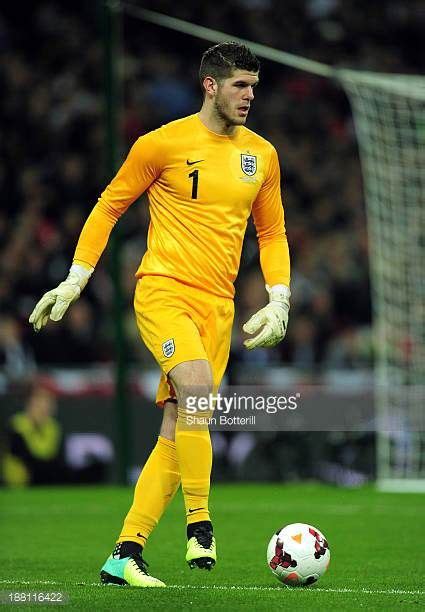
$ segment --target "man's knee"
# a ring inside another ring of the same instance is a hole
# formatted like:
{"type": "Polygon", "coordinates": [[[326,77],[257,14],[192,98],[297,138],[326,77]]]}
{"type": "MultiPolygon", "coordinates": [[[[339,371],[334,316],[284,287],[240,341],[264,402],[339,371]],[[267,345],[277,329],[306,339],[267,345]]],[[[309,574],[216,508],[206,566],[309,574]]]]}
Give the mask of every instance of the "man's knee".
{"type": "Polygon", "coordinates": [[[179,407],[186,407],[189,398],[210,398],[213,392],[213,378],[211,368],[209,362],[205,360],[195,360],[188,362],[184,362],[178,365],[170,371],[169,376],[177,395],[179,407]]]}

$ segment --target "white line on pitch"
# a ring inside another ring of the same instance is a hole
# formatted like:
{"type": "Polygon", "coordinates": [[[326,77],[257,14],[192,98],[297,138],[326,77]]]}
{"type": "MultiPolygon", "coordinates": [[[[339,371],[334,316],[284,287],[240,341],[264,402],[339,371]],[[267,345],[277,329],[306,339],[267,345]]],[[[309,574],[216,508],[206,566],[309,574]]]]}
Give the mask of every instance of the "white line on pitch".
{"type": "MultiPolygon", "coordinates": [[[[223,585],[178,585],[173,584],[167,585],[167,589],[185,590],[189,589],[200,590],[257,591],[277,591],[282,588],[294,592],[305,592],[305,589],[295,589],[290,587],[280,586],[273,587],[263,586],[223,585]]],[[[362,589],[340,588],[331,588],[311,587],[307,589],[316,592],[345,594],[343,593],[358,594],[369,594],[373,595],[377,594],[394,595],[425,595],[425,591],[421,590],[385,589],[362,589]]],[[[46,580],[36,580],[32,581],[20,580],[0,580],[0,585],[52,585],[64,587],[81,586],[85,586],[105,588],[105,585],[98,583],[88,583],[80,582],[72,584],[46,580]]]]}

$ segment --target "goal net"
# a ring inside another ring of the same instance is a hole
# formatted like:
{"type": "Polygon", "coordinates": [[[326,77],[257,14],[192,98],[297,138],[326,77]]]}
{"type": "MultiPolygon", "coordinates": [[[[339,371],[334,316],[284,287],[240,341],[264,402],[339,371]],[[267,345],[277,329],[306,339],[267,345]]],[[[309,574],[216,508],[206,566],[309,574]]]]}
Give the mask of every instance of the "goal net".
{"type": "Polygon", "coordinates": [[[347,70],[340,73],[340,80],[351,101],[362,165],[367,209],[374,320],[376,387],[375,397],[378,432],[377,449],[378,486],[384,490],[425,490],[425,434],[424,429],[425,397],[425,118],[425,81],[422,77],[378,75],[347,70]]]}

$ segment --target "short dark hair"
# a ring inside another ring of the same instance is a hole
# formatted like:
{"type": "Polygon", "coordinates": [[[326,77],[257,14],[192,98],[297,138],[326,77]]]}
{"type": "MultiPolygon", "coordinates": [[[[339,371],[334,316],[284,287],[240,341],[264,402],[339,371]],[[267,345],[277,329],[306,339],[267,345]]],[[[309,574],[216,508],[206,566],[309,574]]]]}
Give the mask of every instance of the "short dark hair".
{"type": "Polygon", "coordinates": [[[248,47],[240,43],[231,41],[217,44],[207,49],[202,55],[199,73],[201,88],[205,77],[210,76],[219,81],[231,76],[233,71],[236,69],[246,70],[250,72],[258,72],[260,68],[260,63],[257,57],[251,51],[248,47]]]}

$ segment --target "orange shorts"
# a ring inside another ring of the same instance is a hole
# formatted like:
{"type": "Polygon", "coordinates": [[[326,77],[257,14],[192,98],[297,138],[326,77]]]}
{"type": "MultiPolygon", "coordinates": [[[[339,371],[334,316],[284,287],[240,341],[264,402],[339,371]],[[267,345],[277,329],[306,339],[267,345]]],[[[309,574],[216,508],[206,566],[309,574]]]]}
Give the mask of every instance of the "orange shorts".
{"type": "Polygon", "coordinates": [[[234,314],[234,299],[215,296],[203,290],[186,285],[172,278],[160,276],[147,275],[138,280],[135,291],[134,306],[138,328],[142,339],[162,369],[156,400],[159,405],[163,405],[164,401],[175,396],[174,391],[168,380],[168,373],[177,365],[183,362],[200,359],[209,360],[212,371],[215,391],[219,386],[227,365],[229,355],[234,314]]]}

